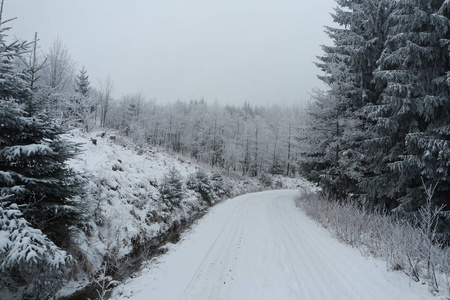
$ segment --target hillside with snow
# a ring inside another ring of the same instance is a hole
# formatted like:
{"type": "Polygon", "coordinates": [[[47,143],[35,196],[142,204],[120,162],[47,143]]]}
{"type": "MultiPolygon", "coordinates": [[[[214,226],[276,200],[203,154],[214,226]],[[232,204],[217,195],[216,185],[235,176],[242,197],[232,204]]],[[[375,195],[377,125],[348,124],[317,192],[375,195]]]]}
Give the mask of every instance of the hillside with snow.
{"type": "Polygon", "coordinates": [[[70,252],[80,262],[78,270],[78,279],[60,292],[61,297],[90,284],[92,278],[102,272],[120,278],[129,272],[130,256],[136,257],[136,252],[148,252],[148,244],[155,246],[162,237],[178,230],[206,212],[211,205],[229,197],[253,191],[270,188],[269,185],[280,188],[298,188],[306,183],[301,178],[264,177],[264,182],[257,178],[242,177],[236,174],[223,174],[206,166],[201,166],[179,156],[175,156],[145,145],[139,145],[114,131],[100,131],[85,134],[75,129],[65,136],[70,140],[79,143],[82,151],[77,157],[69,162],[70,167],[82,176],[85,184],[84,193],[78,200],[87,217],[78,231],[70,252]],[[171,168],[177,170],[181,176],[183,184],[183,194],[179,204],[164,200],[159,187],[171,168]],[[188,179],[201,170],[210,177],[211,197],[207,202],[200,193],[187,187],[188,179]]]}

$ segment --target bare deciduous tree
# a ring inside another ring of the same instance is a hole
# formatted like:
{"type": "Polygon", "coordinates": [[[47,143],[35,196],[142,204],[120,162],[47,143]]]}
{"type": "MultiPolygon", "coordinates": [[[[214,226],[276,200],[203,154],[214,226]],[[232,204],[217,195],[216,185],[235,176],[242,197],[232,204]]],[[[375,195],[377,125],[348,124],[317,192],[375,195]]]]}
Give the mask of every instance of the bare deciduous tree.
{"type": "Polygon", "coordinates": [[[57,92],[59,92],[72,88],[73,84],[75,65],[68,51],[68,48],[63,44],[61,39],[58,37],[54,42],[45,56],[47,62],[46,66],[43,71],[42,78],[46,84],[57,92]]]}
{"type": "Polygon", "coordinates": [[[106,125],[106,120],[109,107],[112,97],[113,87],[113,83],[109,74],[104,80],[100,80],[99,83],[99,94],[100,100],[99,98],[100,108],[100,126],[103,127],[106,125]]]}

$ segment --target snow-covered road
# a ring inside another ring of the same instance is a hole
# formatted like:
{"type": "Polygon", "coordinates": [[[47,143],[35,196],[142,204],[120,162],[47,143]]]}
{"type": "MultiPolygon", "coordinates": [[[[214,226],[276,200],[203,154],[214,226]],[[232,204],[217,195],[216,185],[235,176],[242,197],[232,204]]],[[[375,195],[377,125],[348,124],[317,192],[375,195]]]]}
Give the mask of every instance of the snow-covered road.
{"type": "Polygon", "coordinates": [[[340,243],[307,217],[295,206],[294,198],[298,195],[297,191],[283,190],[249,194],[228,200],[216,206],[187,233],[177,245],[171,245],[167,253],[154,262],[137,277],[115,289],[113,299],[158,300],[183,299],[207,300],[222,299],[259,299],[286,299],[349,300],[376,299],[388,300],[437,299],[428,293],[426,287],[412,281],[404,274],[386,271],[383,263],[362,257],[358,251],[340,243]]]}

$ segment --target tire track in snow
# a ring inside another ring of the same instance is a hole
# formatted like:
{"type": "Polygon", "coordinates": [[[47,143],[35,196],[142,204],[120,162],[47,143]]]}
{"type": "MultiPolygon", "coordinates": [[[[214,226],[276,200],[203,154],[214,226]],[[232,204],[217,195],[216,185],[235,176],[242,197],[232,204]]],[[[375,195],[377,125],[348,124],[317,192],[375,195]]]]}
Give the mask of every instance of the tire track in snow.
{"type": "MultiPolygon", "coordinates": [[[[281,227],[286,236],[284,240],[289,241],[292,248],[297,255],[292,258],[295,262],[290,266],[295,270],[296,278],[295,282],[300,282],[304,283],[301,290],[297,296],[299,297],[306,293],[310,299],[334,299],[338,298],[351,299],[362,299],[362,295],[357,296],[349,285],[346,284],[347,280],[346,275],[338,272],[334,266],[333,260],[328,259],[327,255],[324,255],[323,249],[319,246],[314,244],[314,239],[307,237],[292,217],[291,211],[286,209],[285,205],[281,206],[279,202],[273,202],[276,211],[279,215],[277,219],[283,219],[285,222],[278,223],[281,227]],[[340,289],[335,289],[335,286],[345,286],[349,287],[344,295],[340,289]],[[316,287],[313,289],[309,288],[312,284],[316,287]]],[[[299,217],[297,213],[294,217],[299,217]]]]}
{"type": "Polygon", "coordinates": [[[230,284],[230,280],[234,280],[231,273],[235,267],[240,256],[240,245],[244,231],[248,224],[245,224],[245,217],[248,213],[252,199],[249,200],[236,207],[234,211],[211,247],[197,270],[182,294],[179,299],[227,299],[226,294],[228,290],[224,287],[227,283],[230,284]]]}

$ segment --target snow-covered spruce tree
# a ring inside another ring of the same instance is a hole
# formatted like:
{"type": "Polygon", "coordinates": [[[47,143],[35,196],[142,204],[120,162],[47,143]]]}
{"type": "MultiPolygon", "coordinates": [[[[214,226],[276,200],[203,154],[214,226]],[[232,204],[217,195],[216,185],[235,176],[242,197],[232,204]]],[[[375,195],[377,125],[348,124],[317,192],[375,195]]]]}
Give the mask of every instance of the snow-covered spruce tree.
{"type": "Polygon", "coordinates": [[[211,179],[212,191],[218,198],[228,195],[230,191],[228,186],[224,183],[223,178],[218,172],[212,172],[211,179]]]}
{"type": "Polygon", "coordinates": [[[326,32],[334,40],[334,46],[323,46],[324,56],[319,57],[320,62],[316,65],[326,74],[318,77],[330,87],[326,94],[321,92],[316,93],[316,103],[309,107],[310,119],[306,127],[313,132],[308,142],[316,145],[306,152],[306,157],[301,164],[307,176],[320,181],[325,191],[333,197],[341,199],[349,194],[358,195],[357,184],[367,171],[360,143],[371,134],[367,129],[367,119],[363,108],[368,104],[376,102],[379,94],[373,80],[373,72],[376,68],[376,62],[381,53],[384,39],[385,21],[390,10],[388,1],[382,0],[339,0],[333,16],[334,22],[342,26],[338,28],[327,27],[326,32]],[[318,142],[321,146],[317,147],[318,142]]]}
{"type": "Polygon", "coordinates": [[[270,174],[266,173],[261,173],[263,174],[260,174],[258,179],[259,179],[260,184],[261,184],[265,187],[269,188],[273,186],[273,179],[270,174]]]}
{"type": "Polygon", "coordinates": [[[61,250],[39,230],[31,227],[29,223],[24,219],[18,205],[10,203],[9,199],[14,195],[0,197],[0,296],[5,299],[10,298],[21,297],[19,295],[30,297],[34,299],[45,299],[52,295],[63,283],[69,266],[73,263],[72,259],[66,252],[61,250]]]}
{"type": "MultiPolygon", "coordinates": [[[[36,114],[32,117],[28,116],[25,105],[21,104],[23,98],[19,100],[15,98],[6,96],[5,86],[0,86],[0,125],[0,171],[3,176],[0,179],[0,190],[3,195],[14,195],[13,202],[20,205],[25,218],[32,226],[40,229],[59,245],[67,238],[67,227],[72,221],[76,221],[79,215],[79,211],[71,197],[78,194],[79,185],[76,177],[66,165],[66,161],[76,154],[77,146],[59,137],[64,131],[43,112],[36,114]]],[[[7,79],[9,74],[2,73],[0,79],[7,79]]]]}
{"type": "Polygon", "coordinates": [[[158,188],[163,200],[168,202],[173,205],[178,205],[182,199],[184,195],[182,178],[180,172],[174,167],[172,167],[167,174],[165,174],[161,183],[158,188]]]}
{"type": "Polygon", "coordinates": [[[211,204],[216,196],[213,193],[213,187],[210,180],[209,176],[202,170],[199,170],[189,176],[186,185],[187,188],[193,190],[201,195],[202,199],[207,202],[211,204]]]}
{"type": "MultiPolygon", "coordinates": [[[[336,137],[337,115],[337,104],[334,98],[330,97],[328,93],[317,91],[315,95],[315,101],[306,108],[305,123],[302,129],[303,136],[301,149],[300,168],[302,175],[310,181],[322,184],[323,174],[330,173],[330,171],[336,165],[336,154],[333,154],[333,147],[336,152],[337,135],[336,137]]],[[[324,187],[327,193],[332,192],[332,186],[324,187]]]]}
{"type": "Polygon", "coordinates": [[[1,218],[1,240],[0,255],[3,259],[0,268],[1,287],[12,292],[21,286],[30,297],[43,298],[58,287],[62,279],[62,273],[71,259],[53,243],[61,245],[68,239],[68,228],[72,221],[76,221],[80,214],[71,197],[78,193],[77,180],[65,164],[66,160],[74,156],[77,148],[58,136],[64,131],[52,121],[45,111],[34,111],[32,116],[29,104],[33,94],[29,87],[29,77],[27,73],[21,73],[14,69],[13,62],[18,55],[28,50],[26,44],[16,42],[6,44],[6,28],[0,27],[0,195],[2,211],[1,218]]]}
{"type": "Polygon", "coordinates": [[[32,92],[32,97],[28,101],[27,105],[27,109],[30,115],[32,115],[36,112],[41,111],[47,104],[48,98],[51,93],[49,89],[43,87],[41,79],[40,72],[45,68],[46,60],[41,58],[38,54],[37,50],[38,48],[38,36],[36,32],[32,46],[32,50],[19,56],[17,60],[18,66],[19,69],[24,70],[23,69],[27,70],[28,75],[27,78],[28,87],[32,92]]]}
{"type": "Polygon", "coordinates": [[[86,97],[89,95],[90,87],[89,76],[87,75],[87,71],[85,67],[82,67],[79,74],[76,76],[75,81],[76,84],[75,91],[80,94],[86,97]]]}
{"type": "Polygon", "coordinates": [[[91,90],[89,79],[86,68],[82,67],[79,74],[75,78],[75,84],[73,93],[68,92],[68,98],[65,105],[65,112],[66,118],[70,121],[81,122],[85,131],[89,131],[95,124],[95,120],[96,108],[98,100],[93,94],[91,90]]]}
{"type": "Polygon", "coordinates": [[[370,200],[391,209],[398,207],[402,210],[411,211],[417,210],[426,198],[422,187],[421,176],[429,184],[443,180],[441,189],[436,196],[448,200],[448,128],[449,97],[446,76],[448,69],[448,43],[444,40],[448,34],[448,19],[443,15],[438,13],[444,0],[402,0],[393,2],[394,9],[388,18],[389,29],[383,52],[378,62],[378,68],[375,74],[375,80],[382,89],[379,101],[373,106],[370,116],[375,124],[370,129],[376,134],[374,138],[366,142],[366,157],[370,158],[369,163],[372,173],[363,180],[360,185],[370,200]]]}
{"type": "MultiPolygon", "coordinates": [[[[432,198],[434,206],[439,207],[445,205],[445,210],[450,211],[450,170],[449,166],[450,156],[450,93],[449,88],[450,62],[448,57],[450,41],[449,19],[450,15],[450,2],[445,1],[437,13],[430,16],[430,20],[434,26],[433,45],[433,61],[429,66],[435,69],[433,73],[427,94],[425,95],[417,113],[423,125],[423,130],[406,134],[405,142],[407,154],[402,157],[402,161],[399,166],[409,168],[414,167],[426,183],[421,186],[416,182],[413,190],[410,190],[410,194],[417,197],[419,195],[424,196],[418,199],[419,205],[423,205],[424,199],[428,199],[424,185],[436,185],[432,198]],[[422,193],[416,193],[419,188],[422,193]]],[[[446,212],[447,218],[446,223],[440,221],[440,227],[447,230],[439,231],[447,236],[442,239],[450,241],[450,215],[446,212]]]]}

